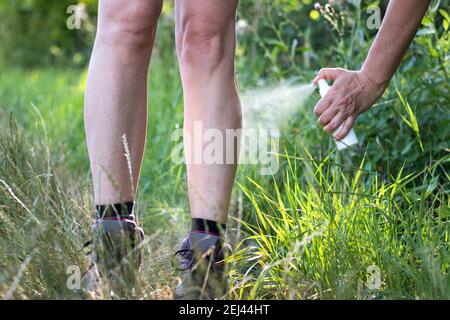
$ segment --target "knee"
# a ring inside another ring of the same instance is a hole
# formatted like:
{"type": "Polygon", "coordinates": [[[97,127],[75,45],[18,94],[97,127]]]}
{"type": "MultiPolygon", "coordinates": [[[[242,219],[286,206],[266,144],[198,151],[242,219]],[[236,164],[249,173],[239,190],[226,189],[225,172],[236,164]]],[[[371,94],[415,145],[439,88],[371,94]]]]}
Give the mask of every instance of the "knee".
{"type": "Polygon", "coordinates": [[[180,65],[183,70],[194,68],[196,72],[203,71],[210,72],[217,68],[225,58],[230,48],[234,54],[234,35],[230,35],[230,29],[228,24],[206,17],[192,16],[185,19],[182,23],[182,27],[177,32],[177,48],[180,65]],[[233,42],[229,44],[230,38],[233,42]]]}
{"type": "Polygon", "coordinates": [[[134,50],[147,48],[152,44],[157,25],[157,21],[161,11],[161,3],[157,1],[146,2],[142,1],[133,1],[125,0],[114,2],[118,5],[113,5],[105,4],[103,9],[101,6],[99,21],[98,33],[97,38],[103,43],[112,46],[118,46],[134,50]]]}

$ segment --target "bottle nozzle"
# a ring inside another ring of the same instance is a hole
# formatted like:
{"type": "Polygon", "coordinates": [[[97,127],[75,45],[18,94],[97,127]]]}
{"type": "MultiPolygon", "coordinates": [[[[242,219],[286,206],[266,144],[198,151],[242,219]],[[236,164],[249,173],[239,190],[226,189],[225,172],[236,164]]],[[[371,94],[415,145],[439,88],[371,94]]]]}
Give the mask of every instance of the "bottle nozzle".
{"type": "Polygon", "coordinates": [[[324,97],[327,93],[329,91],[330,87],[326,81],[327,80],[322,79],[318,81],[319,90],[321,97],[324,97]]]}

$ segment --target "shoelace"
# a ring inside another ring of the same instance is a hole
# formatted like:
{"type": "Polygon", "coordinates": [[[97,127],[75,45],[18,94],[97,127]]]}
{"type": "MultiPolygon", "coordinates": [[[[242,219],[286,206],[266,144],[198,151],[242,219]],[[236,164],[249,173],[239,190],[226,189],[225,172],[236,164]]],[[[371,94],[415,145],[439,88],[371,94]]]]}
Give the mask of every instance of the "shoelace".
{"type": "Polygon", "coordinates": [[[173,258],[175,259],[177,255],[180,255],[181,257],[185,257],[187,254],[190,255],[190,260],[187,266],[188,267],[182,268],[180,267],[176,268],[180,271],[185,271],[191,269],[194,263],[194,251],[191,249],[180,249],[173,254],[173,258]]]}
{"type": "MultiPolygon", "coordinates": [[[[176,267],[180,271],[185,271],[190,269],[194,266],[195,262],[194,251],[191,249],[180,249],[173,254],[173,258],[175,259],[177,255],[181,255],[182,258],[188,254],[189,254],[188,258],[190,258],[188,265],[184,268],[176,267]]],[[[207,259],[211,258],[212,253],[207,251],[203,254],[202,258],[207,258],[207,259]]],[[[214,262],[217,264],[223,263],[225,261],[223,260],[222,260],[214,262]]]]}

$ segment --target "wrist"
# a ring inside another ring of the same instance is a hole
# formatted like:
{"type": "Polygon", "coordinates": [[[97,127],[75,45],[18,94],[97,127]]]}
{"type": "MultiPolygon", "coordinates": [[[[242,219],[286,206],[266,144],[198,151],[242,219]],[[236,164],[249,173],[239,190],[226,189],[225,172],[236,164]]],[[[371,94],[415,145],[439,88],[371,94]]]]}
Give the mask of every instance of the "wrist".
{"type": "Polygon", "coordinates": [[[366,63],[365,65],[361,68],[360,72],[372,89],[374,92],[383,94],[382,93],[387,87],[391,78],[390,76],[383,76],[380,74],[376,72],[372,72],[372,70],[371,69],[366,67],[366,63]]]}
{"type": "Polygon", "coordinates": [[[388,73],[379,66],[373,63],[370,63],[366,60],[363,65],[361,69],[361,71],[376,87],[380,87],[387,86],[392,77],[392,74],[388,73]]]}

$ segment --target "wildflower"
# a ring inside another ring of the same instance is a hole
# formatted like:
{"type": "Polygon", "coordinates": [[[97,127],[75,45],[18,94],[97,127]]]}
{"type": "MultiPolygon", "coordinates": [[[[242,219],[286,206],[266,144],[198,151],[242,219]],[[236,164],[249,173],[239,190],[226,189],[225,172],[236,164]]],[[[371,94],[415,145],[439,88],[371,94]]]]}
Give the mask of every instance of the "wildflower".
{"type": "Polygon", "coordinates": [[[241,19],[237,21],[236,26],[236,30],[238,34],[241,34],[247,31],[248,27],[248,24],[246,20],[242,19],[241,19]]]}
{"type": "Polygon", "coordinates": [[[309,15],[311,19],[311,20],[316,21],[320,18],[320,12],[316,10],[311,10],[309,15]]]}

